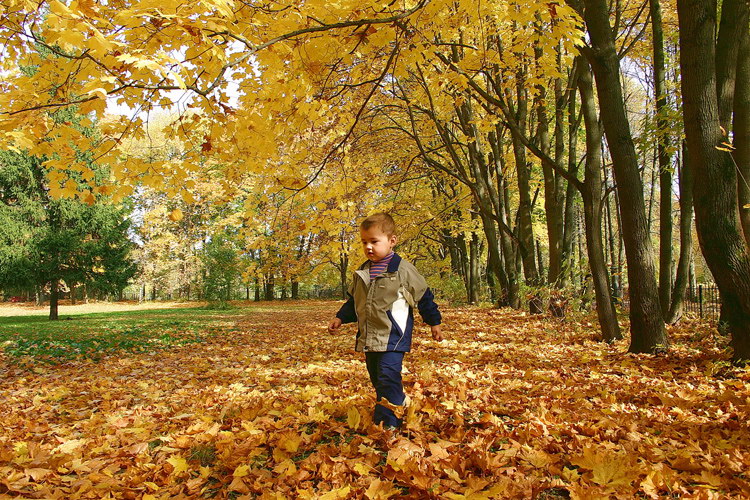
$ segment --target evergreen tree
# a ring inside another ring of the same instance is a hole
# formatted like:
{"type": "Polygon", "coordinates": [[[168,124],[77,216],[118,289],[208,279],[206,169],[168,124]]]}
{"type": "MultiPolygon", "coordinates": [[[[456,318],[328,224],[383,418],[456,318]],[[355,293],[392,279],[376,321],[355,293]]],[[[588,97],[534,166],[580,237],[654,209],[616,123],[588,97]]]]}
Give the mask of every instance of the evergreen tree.
{"type": "Polygon", "coordinates": [[[21,153],[5,151],[0,153],[0,289],[33,289],[48,291],[50,298],[50,319],[57,319],[58,296],[64,284],[68,286],[85,285],[89,291],[116,293],[123,289],[137,269],[129,254],[133,244],[128,238],[130,224],[127,207],[114,207],[101,196],[95,196],[92,205],[77,200],[53,199],[49,196],[42,159],[21,153]]]}

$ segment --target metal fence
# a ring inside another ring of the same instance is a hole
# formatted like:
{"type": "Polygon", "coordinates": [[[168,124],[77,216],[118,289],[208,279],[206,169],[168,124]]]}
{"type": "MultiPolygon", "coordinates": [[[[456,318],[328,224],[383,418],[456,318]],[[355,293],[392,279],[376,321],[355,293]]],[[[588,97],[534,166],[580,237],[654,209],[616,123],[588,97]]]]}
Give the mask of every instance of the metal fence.
{"type": "MultiPolygon", "coordinates": [[[[721,304],[718,287],[714,284],[699,284],[697,285],[688,287],[683,305],[683,313],[709,321],[718,322],[720,315],[720,304],[721,304]]],[[[629,300],[628,289],[625,288],[623,296],[623,308],[629,309],[629,300]]]]}

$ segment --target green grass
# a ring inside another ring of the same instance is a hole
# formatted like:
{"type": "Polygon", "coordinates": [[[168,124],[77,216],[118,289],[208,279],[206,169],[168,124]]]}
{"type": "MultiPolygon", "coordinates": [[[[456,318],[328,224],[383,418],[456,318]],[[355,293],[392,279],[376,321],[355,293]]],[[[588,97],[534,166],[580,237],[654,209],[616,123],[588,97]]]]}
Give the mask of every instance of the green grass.
{"type": "Polygon", "coordinates": [[[94,359],[117,352],[129,352],[134,353],[152,351],[204,341],[217,333],[231,331],[234,325],[233,317],[249,313],[247,308],[218,311],[195,307],[80,314],[65,314],[57,321],[50,321],[42,316],[22,316],[0,317],[0,346],[8,357],[9,361],[21,364],[37,362],[58,363],[75,358],[94,359]]]}

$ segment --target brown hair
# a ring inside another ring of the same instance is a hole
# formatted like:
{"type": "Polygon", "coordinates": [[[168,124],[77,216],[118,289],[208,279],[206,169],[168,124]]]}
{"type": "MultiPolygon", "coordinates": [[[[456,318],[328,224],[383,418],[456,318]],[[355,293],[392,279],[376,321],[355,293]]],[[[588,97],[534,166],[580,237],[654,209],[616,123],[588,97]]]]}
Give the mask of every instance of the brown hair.
{"type": "Polygon", "coordinates": [[[362,221],[360,228],[363,230],[367,230],[374,226],[378,227],[381,231],[389,237],[395,234],[396,230],[395,220],[387,213],[382,212],[371,215],[362,221]]]}

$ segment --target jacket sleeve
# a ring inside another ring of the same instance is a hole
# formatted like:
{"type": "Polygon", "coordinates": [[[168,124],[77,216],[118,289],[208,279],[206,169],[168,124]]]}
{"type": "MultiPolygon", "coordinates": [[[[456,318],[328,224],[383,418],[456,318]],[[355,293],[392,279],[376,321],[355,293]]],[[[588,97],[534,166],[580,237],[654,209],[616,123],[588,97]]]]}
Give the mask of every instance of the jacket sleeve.
{"type": "Polygon", "coordinates": [[[406,267],[410,272],[408,279],[407,287],[413,298],[416,302],[417,308],[422,318],[428,325],[433,326],[441,324],[442,318],[437,305],[434,301],[434,296],[431,290],[428,286],[424,278],[413,266],[406,267]]]}
{"type": "Polygon", "coordinates": [[[433,326],[441,324],[442,317],[437,305],[434,301],[434,296],[431,290],[427,287],[422,297],[417,303],[417,307],[422,318],[428,325],[433,326]]]}
{"type": "Polygon", "coordinates": [[[342,324],[351,323],[357,321],[357,317],[355,308],[354,299],[351,293],[347,293],[348,299],[341,307],[335,316],[342,321],[342,324]]]}

